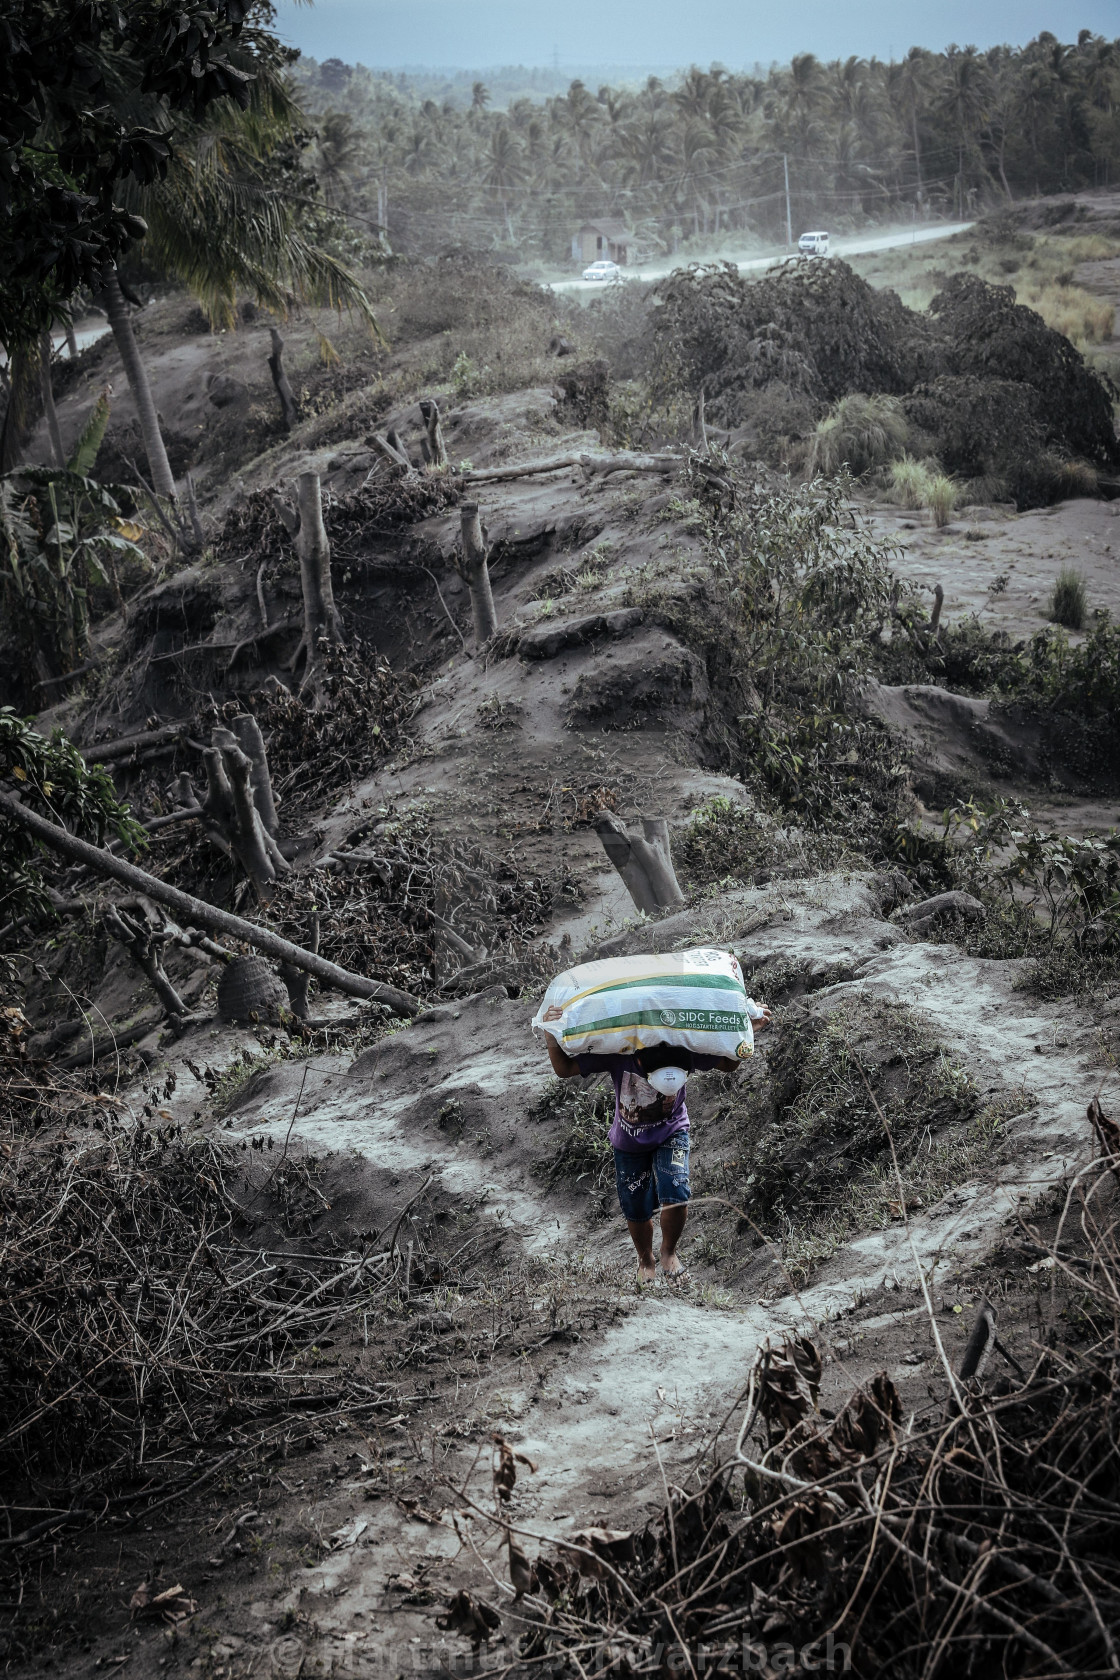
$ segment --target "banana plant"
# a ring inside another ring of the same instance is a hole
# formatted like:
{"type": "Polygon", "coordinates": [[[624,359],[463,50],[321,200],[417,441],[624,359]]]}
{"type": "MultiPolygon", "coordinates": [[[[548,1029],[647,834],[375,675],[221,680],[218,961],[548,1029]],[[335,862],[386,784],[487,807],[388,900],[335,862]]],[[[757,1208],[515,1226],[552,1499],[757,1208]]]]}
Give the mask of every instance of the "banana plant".
{"type": "Polygon", "coordinates": [[[65,468],[22,467],[0,477],[0,589],[9,620],[17,627],[27,676],[39,685],[75,670],[89,654],[89,594],[92,587],[108,587],[123,609],[117,561],[130,555],[146,565],[146,557],[137,540],[143,532],[124,518],[117,490],[90,476],[109,416],[108,392],[102,392],[65,468]]]}

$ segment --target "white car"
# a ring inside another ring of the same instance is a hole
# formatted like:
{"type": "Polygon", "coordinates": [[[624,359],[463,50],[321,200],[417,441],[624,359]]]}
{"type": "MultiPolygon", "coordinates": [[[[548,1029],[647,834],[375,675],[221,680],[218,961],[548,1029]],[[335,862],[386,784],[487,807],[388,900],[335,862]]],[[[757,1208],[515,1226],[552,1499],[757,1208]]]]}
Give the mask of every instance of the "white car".
{"type": "Polygon", "coordinates": [[[829,253],[829,233],[825,231],[805,232],[800,238],[798,244],[799,252],[804,255],[826,257],[829,253]]]}
{"type": "Polygon", "coordinates": [[[621,269],[619,264],[609,260],[598,260],[585,269],[582,276],[583,280],[603,282],[611,281],[621,277],[621,269]]]}

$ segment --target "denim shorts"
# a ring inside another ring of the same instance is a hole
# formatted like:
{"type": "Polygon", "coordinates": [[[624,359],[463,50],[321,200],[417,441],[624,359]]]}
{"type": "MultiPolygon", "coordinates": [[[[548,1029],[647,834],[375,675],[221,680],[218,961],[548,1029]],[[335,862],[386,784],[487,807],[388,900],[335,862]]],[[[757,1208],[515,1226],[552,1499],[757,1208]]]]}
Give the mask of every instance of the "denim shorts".
{"type": "Polygon", "coordinates": [[[631,1152],[614,1149],[616,1184],[620,1207],[627,1221],[644,1222],[651,1220],[655,1208],[688,1203],[690,1198],[689,1165],[690,1140],[688,1131],[680,1131],[653,1151],[631,1152]]]}

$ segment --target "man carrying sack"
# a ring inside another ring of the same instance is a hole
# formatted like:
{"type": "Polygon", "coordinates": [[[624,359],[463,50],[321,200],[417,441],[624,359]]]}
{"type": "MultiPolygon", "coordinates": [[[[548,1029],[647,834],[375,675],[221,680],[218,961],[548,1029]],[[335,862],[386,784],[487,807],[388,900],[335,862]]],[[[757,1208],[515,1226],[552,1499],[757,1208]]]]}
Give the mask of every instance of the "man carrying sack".
{"type": "Polygon", "coordinates": [[[688,1275],[678,1253],[689,1200],[689,1123],[684,1090],[689,1073],[714,1068],[732,1072],[753,1049],[752,1023],[762,1029],[770,1022],[770,1011],[747,997],[737,961],[730,953],[703,950],[666,956],[614,959],[581,965],[554,979],[532,1024],[545,1030],[550,1065],[560,1079],[608,1072],[616,1091],[614,1117],[608,1136],[614,1155],[618,1199],[637,1253],[640,1281],[654,1281],[657,1274],[653,1245],[653,1212],[660,1209],[661,1246],[660,1263],[663,1274],[684,1284],[688,1275]]]}

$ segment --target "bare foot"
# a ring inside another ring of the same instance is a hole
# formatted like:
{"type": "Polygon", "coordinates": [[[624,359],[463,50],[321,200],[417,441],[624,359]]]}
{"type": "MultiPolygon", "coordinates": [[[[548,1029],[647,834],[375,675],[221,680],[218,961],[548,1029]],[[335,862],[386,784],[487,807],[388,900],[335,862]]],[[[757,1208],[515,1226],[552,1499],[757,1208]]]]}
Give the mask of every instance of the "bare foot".
{"type": "Polygon", "coordinates": [[[647,1259],[641,1256],[638,1263],[638,1274],[639,1282],[651,1283],[656,1281],[656,1266],[652,1255],[647,1259]]]}

